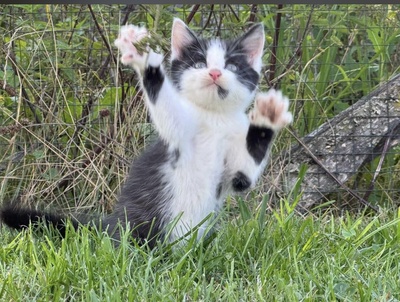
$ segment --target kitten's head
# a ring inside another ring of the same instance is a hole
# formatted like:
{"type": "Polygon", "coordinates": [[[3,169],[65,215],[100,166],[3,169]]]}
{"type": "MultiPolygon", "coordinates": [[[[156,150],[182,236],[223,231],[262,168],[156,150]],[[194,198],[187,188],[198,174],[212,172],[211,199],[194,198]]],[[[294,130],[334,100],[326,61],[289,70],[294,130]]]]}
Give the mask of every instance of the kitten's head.
{"type": "Polygon", "coordinates": [[[245,34],[233,41],[214,39],[207,40],[198,37],[179,19],[174,19],[171,42],[172,46],[171,55],[171,76],[174,83],[185,98],[198,106],[211,111],[243,111],[252,101],[258,82],[262,64],[262,57],[265,38],[262,24],[253,25],[245,34]]]}

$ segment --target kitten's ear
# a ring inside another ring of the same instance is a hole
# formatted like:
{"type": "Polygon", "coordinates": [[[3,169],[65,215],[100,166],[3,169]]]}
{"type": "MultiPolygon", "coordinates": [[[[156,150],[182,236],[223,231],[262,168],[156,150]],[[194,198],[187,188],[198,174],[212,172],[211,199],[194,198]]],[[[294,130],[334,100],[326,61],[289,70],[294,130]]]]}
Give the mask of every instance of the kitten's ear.
{"type": "Polygon", "coordinates": [[[244,48],[249,58],[249,62],[256,71],[260,72],[262,65],[262,58],[264,47],[265,40],[264,27],[262,23],[259,23],[254,25],[242,36],[238,40],[239,44],[244,48]]]}
{"type": "Polygon", "coordinates": [[[193,42],[197,39],[195,34],[189,29],[183,21],[178,18],[174,18],[172,29],[171,38],[171,60],[173,60],[179,58],[182,52],[183,47],[184,48],[193,42]]]}

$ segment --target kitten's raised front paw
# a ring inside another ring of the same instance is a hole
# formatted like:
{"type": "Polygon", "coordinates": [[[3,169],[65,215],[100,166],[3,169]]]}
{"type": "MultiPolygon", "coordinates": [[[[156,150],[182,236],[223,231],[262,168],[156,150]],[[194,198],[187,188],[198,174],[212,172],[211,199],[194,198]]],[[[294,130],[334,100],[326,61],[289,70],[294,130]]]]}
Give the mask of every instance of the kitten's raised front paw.
{"type": "Polygon", "coordinates": [[[266,126],[276,131],[281,129],[291,123],[293,118],[291,113],[288,111],[289,105],[289,99],[285,96],[279,91],[272,89],[265,93],[258,93],[255,98],[255,105],[253,110],[249,113],[250,123],[259,126],[266,126]]]}
{"type": "Polygon", "coordinates": [[[121,54],[121,62],[125,65],[129,65],[140,71],[144,70],[145,65],[146,61],[147,53],[139,53],[137,49],[134,45],[134,43],[137,43],[144,38],[148,36],[148,32],[146,28],[133,25],[124,25],[126,26],[121,26],[118,38],[114,42],[115,46],[120,50],[121,54]]]}

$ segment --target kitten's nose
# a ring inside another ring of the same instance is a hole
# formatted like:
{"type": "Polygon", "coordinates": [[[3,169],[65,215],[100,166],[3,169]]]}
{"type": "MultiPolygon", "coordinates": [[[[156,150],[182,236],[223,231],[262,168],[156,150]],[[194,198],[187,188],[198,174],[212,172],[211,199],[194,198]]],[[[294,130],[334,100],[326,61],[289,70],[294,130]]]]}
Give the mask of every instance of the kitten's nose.
{"type": "Polygon", "coordinates": [[[209,72],[209,74],[212,78],[214,81],[218,79],[221,75],[221,71],[218,69],[211,69],[209,72]]]}

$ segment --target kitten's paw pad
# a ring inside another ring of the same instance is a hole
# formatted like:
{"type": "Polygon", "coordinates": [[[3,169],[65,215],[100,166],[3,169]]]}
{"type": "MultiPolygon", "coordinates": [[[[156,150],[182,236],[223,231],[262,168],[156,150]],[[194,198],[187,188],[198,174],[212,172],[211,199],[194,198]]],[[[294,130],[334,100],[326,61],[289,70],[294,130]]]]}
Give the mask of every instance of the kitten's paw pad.
{"type": "Polygon", "coordinates": [[[119,50],[121,54],[121,62],[125,65],[130,65],[139,69],[143,69],[145,64],[146,58],[146,54],[139,53],[134,44],[140,42],[144,38],[148,36],[148,32],[146,28],[133,25],[125,25],[120,28],[119,37],[115,40],[114,44],[119,50]]]}
{"type": "Polygon", "coordinates": [[[276,131],[281,129],[291,123],[293,118],[291,113],[288,111],[289,105],[289,99],[285,96],[279,91],[272,89],[265,93],[258,93],[256,96],[254,109],[250,112],[249,117],[251,123],[259,126],[266,126],[271,128],[276,131]]]}

